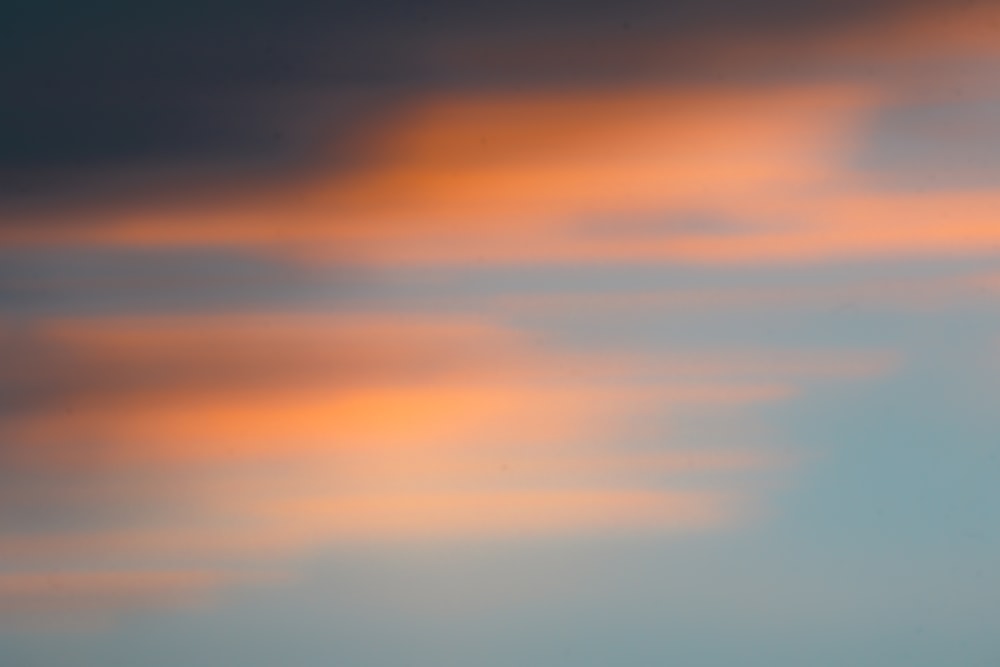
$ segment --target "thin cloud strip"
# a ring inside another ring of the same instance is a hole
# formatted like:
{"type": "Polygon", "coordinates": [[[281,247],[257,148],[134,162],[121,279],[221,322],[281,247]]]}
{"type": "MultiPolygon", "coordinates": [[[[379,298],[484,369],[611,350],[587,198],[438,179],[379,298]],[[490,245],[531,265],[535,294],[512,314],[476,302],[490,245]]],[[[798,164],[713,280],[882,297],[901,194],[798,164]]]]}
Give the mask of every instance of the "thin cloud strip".
{"type": "Polygon", "coordinates": [[[72,570],[59,569],[50,571],[0,571],[0,619],[18,628],[34,630],[56,629],[99,630],[132,614],[202,608],[226,588],[255,582],[260,583],[277,578],[272,574],[250,573],[222,570],[72,570]]]}
{"type": "Polygon", "coordinates": [[[556,315],[617,311],[629,313],[662,313],[666,312],[725,313],[791,309],[798,310],[823,310],[853,308],[889,308],[906,311],[940,310],[992,299],[1000,294],[1000,273],[989,270],[931,277],[899,278],[804,285],[771,285],[651,290],[631,290],[618,292],[532,293],[517,294],[507,293],[493,297],[493,309],[508,316],[517,314],[556,315]]]}

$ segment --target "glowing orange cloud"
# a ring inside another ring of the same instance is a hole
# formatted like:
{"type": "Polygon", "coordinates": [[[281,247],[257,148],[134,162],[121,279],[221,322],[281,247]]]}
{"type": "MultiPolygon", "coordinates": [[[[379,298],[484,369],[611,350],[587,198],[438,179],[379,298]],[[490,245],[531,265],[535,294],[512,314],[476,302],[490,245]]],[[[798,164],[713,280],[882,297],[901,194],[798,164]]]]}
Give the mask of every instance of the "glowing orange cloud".
{"type": "MultiPolygon", "coordinates": [[[[4,423],[4,465],[45,479],[69,473],[89,483],[54,490],[7,489],[4,510],[36,512],[63,507],[86,516],[137,501],[160,510],[142,521],[0,536],[0,551],[9,562],[57,562],[68,554],[101,562],[156,558],[171,562],[229,557],[267,559],[342,540],[512,537],[574,531],[659,528],[665,530],[723,526],[759,506],[760,494],[734,488],[732,476],[754,478],[783,470],[797,459],[785,450],[751,440],[697,449],[670,433],[670,421],[690,410],[739,411],[752,403],[789,399],[804,376],[833,374],[829,359],[756,357],[750,352],[655,359],[641,355],[552,349],[515,330],[476,319],[361,315],[264,317],[247,315],[49,320],[36,324],[32,350],[47,352],[50,364],[34,362],[33,404],[4,423]],[[644,414],[655,414],[669,423],[656,431],[658,446],[641,445],[644,414]],[[133,484],[101,482],[127,473],[133,484]]],[[[16,364],[0,373],[0,382],[23,383],[28,369],[16,364]]]]}
{"type": "Polygon", "coordinates": [[[789,196],[783,202],[743,200],[744,209],[736,213],[707,203],[688,209],[659,211],[666,220],[679,215],[677,231],[633,231],[626,223],[618,233],[594,234],[584,225],[554,231],[542,229],[528,239],[513,234],[495,238],[475,238],[470,234],[446,234],[432,241],[396,247],[386,243],[380,249],[392,262],[465,266],[473,262],[513,264],[574,263],[642,263],[747,264],[798,263],[886,257],[955,256],[994,254],[1000,246],[1000,191],[910,194],[845,191],[841,193],[797,198],[789,196]],[[723,232],[686,230],[680,222],[690,210],[727,219],[732,228],[723,232]]]}
{"type": "MultiPolygon", "coordinates": [[[[238,202],[183,210],[121,211],[79,228],[79,241],[138,245],[197,244],[260,247],[318,261],[465,266],[482,264],[633,262],[756,263],[828,261],[869,257],[990,253],[1000,244],[1000,193],[995,190],[912,193],[871,190],[850,171],[849,157],[863,134],[864,122],[882,101],[872,89],[842,86],[595,90],[521,94],[484,93],[430,97],[408,109],[371,144],[366,165],[238,202]]],[[[73,231],[60,229],[60,242],[73,241],[73,231]]]]}
{"type": "MultiPolygon", "coordinates": [[[[515,95],[487,93],[431,97],[410,108],[370,146],[368,165],[298,185],[286,192],[254,197],[251,203],[181,210],[118,212],[78,228],[81,241],[152,245],[182,243],[237,245],[254,244],[300,251],[317,247],[329,256],[354,257],[362,261],[391,261],[451,254],[497,243],[510,250],[519,246],[528,253],[549,234],[572,229],[580,223],[653,212],[715,210],[736,214],[753,201],[755,210],[780,204],[787,192],[822,183],[836,175],[864,116],[878,100],[870,90],[841,86],[799,88],[697,87],[686,90],[628,89],[571,91],[515,95]]],[[[59,241],[70,241],[75,231],[61,227],[59,241]]]]}
{"type": "MultiPolygon", "coordinates": [[[[851,169],[850,158],[864,140],[868,121],[897,91],[872,85],[834,84],[645,85],[429,93],[410,101],[372,135],[358,164],[222,201],[73,212],[74,225],[6,226],[1,242],[238,246],[288,254],[312,260],[381,265],[416,264],[475,266],[484,263],[627,262],[759,263],[829,261],[889,256],[930,256],[994,252],[1000,241],[1000,194],[995,190],[915,193],[887,191],[864,184],[851,169]]],[[[1000,14],[995,2],[948,7],[918,6],[803,37],[755,38],[737,34],[698,37],[721,61],[759,63],[794,58],[810,63],[981,56],[1000,54],[994,25],[1000,14]]],[[[663,57],[664,45],[633,39],[648,61],[663,57]]]]}
{"type": "Polygon", "coordinates": [[[342,313],[335,315],[213,315],[41,319],[16,335],[0,332],[4,345],[26,344],[33,354],[0,369],[0,387],[30,387],[20,412],[5,419],[0,454],[6,469],[25,472],[35,483],[0,492],[0,519],[52,515],[79,517],[73,524],[0,532],[0,556],[9,567],[49,568],[67,575],[25,574],[0,576],[0,613],[19,620],[97,617],[197,603],[223,586],[243,580],[229,568],[262,568],[334,545],[353,543],[421,544],[445,541],[545,539],[552,536],[721,530],[766,514],[770,490],[801,462],[803,455],[755,431],[748,408],[760,402],[788,400],[811,378],[868,376],[889,367],[883,354],[739,350],[655,355],[561,347],[480,317],[342,313]],[[685,436],[683,419],[694,410],[725,417],[734,437],[710,442],[685,436]],[[117,570],[135,566],[168,568],[143,574],[117,570]],[[81,564],[105,568],[102,573],[81,573],[81,564]]]}
{"type": "Polygon", "coordinates": [[[6,422],[5,433],[10,442],[24,445],[7,450],[22,464],[81,466],[86,459],[99,466],[202,463],[251,460],[345,457],[361,450],[368,453],[460,449],[464,447],[527,441],[544,446],[609,439],[626,415],[692,403],[723,405],[780,399],[791,395],[793,386],[764,376],[733,382],[726,378],[725,366],[690,366],[680,381],[667,379],[679,365],[659,367],[640,357],[559,352],[540,347],[516,331],[463,318],[443,318],[435,322],[406,318],[348,317],[266,319],[242,316],[192,318],[113,318],[96,322],[61,320],[38,325],[36,346],[48,347],[51,365],[13,363],[0,377],[4,385],[33,387],[36,404],[6,422]],[[637,376],[656,368],[661,379],[654,384],[636,382],[637,376]]]}

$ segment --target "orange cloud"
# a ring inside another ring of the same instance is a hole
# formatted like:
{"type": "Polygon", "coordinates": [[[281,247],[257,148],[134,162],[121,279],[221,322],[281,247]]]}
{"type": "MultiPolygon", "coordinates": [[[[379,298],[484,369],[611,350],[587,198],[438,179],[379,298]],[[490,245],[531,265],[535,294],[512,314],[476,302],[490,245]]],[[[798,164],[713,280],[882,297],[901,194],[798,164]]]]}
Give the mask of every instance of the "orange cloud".
{"type": "Polygon", "coordinates": [[[1,453],[6,470],[22,473],[33,484],[7,486],[0,495],[0,558],[11,567],[47,568],[65,575],[13,574],[0,576],[0,617],[75,624],[82,617],[111,620],[129,612],[201,604],[223,587],[245,581],[230,569],[265,568],[326,548],[351,543],[409,544],[446,541],[543,539],[568,535],[673,534],[725,529],[767,514],[770,490],[801,464],[804,455],[758,434],[745,412],[754,403],[789,399],[813,377],[863,377],[887,369],[884,355],[750,350],[671,352],[659,356],[554,347],[509,327],[470,317],[343,314],[330,316],[238,315],[50,319],[0,336],[17,362],[0,370],[0,387],[29,387],[21,411],[6,415],[1,453]],[[734,430],[732,441],[705,441],[684,431],[684,417],[697,410],[719,417],[734,430]],[[63,518],[49,526],[37,517],[63,518]]]}
{"type": "Polygon", "coordinates": [[[693,264],[788,264],[887,257],[926,257],[995,254],[1000,246],[1000,191],[911,194],[845,191],[841,194],[789,197],[782,202],[743,200],[744,210],[735,212],[707,203],[687,209],[659,211],[667,219],[694,211],[727,219],[733,228],[722,232],[679,229],[656,232],[630,230],[625,222],[617,234],[593,234],[585,225],[556,230],[541,229],[529,239],[512,234],[497,239],[456,234],[395,248],[386,243],[381,249],[389,262],[465,266],[476,263],[524,264],[565,263],[650,263],[677,262],[693,264]]]}
{"type": "Polygon", "coordinates": [[[627,415],[689,403],[735,404],[788,397],[793,387],[765,376],[733,382],[725,378],[724,368],[694,367],[681,381],[667,379],[679,366],[663,367],[637,356],[547,350],[516,331],[468,319],[443,317],[438,321],[385,317],[290,317],[284,320],[240,316],[191,318],[112,318],[104,321],[68,320],[39,323],[32,346],[47,356],[19,358],[0,374],[0,383],[25,395],[23,410],[5,421],[6,436],[8,457],[22,464],[113,467],[125,465],[221,463],[236,457],[247,462],[347,455],[357,451],[441,450],[526,440],[544,446],[609,439],[627,415]],[[656,384],[636,379],[657,367],[656,384]]]}
{"type": "MultiPolygon", "coordinates": [[[[886,86],[843,84],[642,84],[581,88],[439,92],[410,100],[366,142],[363,159],[351,169],[328,170],[299,182],[240,194],[221,201],[73,212],[74,225],[7,225],[2,233],[3,243],[83,243],[139,246],[196,245],[249,247],[314,260],[378,265],[417,264],[477,266],[483,263],[634,262],[753,263],[833,261],[877,257],[993,253],[1000,244],[1000,194],[996,190],[902,193],[872,189],[851,172],[850,160],[873,114],[894,94],[895,79],[886,86]]],[[[994,55],[1000,51],[994,25],[1000,15],[996,2],[957,6],[915,6],[798,37],[783,33],[779,39],[741,34],[697,35],[702,49],[728,64],[801,60],[807,63],[873,62],[994,55]]],[[[691,54],[693,46],[630,38],[641,60],[656,61],[672,49],[691,54]]]]}
{"type": "Polygon", "coordinates": [[[472,318],[429,318],[393,316],[283,316],[169,317],[162,316],[85,319],[49,319],[0,330],[0,342],[11,348],[11,361],[0,373],[0,381],[26,395],[22,411],[31,411],[31,398],[41,407],[54,405],[59,410],[78,405],[146,399],[154,394],[164,400],[179,393],[185,396],[270,392],[279,387],[341,384],[355,387],[382,382],[400,383],[459,372],[467,364],[483,365],[492,359],[500,366],[522,337],[519,333],[472,318]]]}
{"type": "Polygon", "coordinates": [[[34,350],[0,372],[0,382],[13,389],[32,381],[24,409],[5,418],[3,455],[6,469],[20,470],[40,481],[29,488],[8,487],[0,517],[0,552],[8,562],[163,562],[276,558],[341,540],[484,537],[651,528],[670,530],[727,525],[759,501],[732,486],[732,477],[751,478],[786,469],[796,457],[752,441],[696,450],[671,437],[669,421],[691,410],[735,411],[755,402],[789,399],[801,375],[820,370],[813,361],[761,362],[750,354],[654,359],[640,355],[552,349],[515,330],[470,318],[340,315],[323,317],[203,316],[47,320],[3,343],[34,350]],[[25,534],[17,530],[19,511],[27,516],[75,516],[72,529],[56,525],[25,534]],[[644,413],[668,419],[664,431],[644,425],[644,413]],[[636,447],[652,436],[661,442],[655,449],[636,447]],[[70,489],[58,481],[67,474],[76,480],[70,489]],[[138,515],[109,510],[134,506],[138,515]]]}
{"type": "MultiPolygon", "coordinates": [[[[77,229],[80,241],[150,245],[173,244],[259,245],[362,261],[475,260],[477,251],[497,244],[508,252],[531,252],[548,235],[574,229],[581,221],[660,212],[711,209],[736,214],[752,201],[756,210],[778,206],[789,190],[800,190],[834,178],[863,118],[878,100],[870,90],[841,86],[734,88],[701,86],[685,90],[623,89],[517,94],[486,93],[430,97],[406,110],[370,147],[367,165],[267,195],[250,195],[252,202],[181,210],[123,211],[58,232],[58,242],[71,242],[77,229]]],[[[21,229],[27,240],[44,232],[21,229]]],[[[18,231],[10,230],[7,240],[16,240],[18,231]]]]}
{"type": "MultiPolygon", "coordinates": [[[[880,105],[883,95],[867,87],[829,86],[582,90],[516,94],[474,93],[432,96],[408,108],[371,143],[365,165],[239,201],[182,209],[119,211],[93,223],[60,230],[57,240],[136,245],[193,244],[257,247],[309,259],[379,265],[420,264],[467,266],[480,264],[674,262],[705,263],[793,263],[893,256],[930,256],[993,253],[1000,245],[1000,194],[995,190],[910,193],[871,190],[852,173],[848,162],[870,116],[880,105]]],[[[7,240],[29,240],[43,233],[12,227],[7,240]]]]}

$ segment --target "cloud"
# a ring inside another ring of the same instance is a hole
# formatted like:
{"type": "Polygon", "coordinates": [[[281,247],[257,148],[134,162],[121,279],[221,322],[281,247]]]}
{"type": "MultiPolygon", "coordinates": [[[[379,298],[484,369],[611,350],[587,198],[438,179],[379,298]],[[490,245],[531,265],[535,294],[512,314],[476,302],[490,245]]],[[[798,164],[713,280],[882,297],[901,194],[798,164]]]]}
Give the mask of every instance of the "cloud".
{"type": "Polygon", "coordinates": [[[22,412],[38,409],[65,409],[80,401],[128,400],[129,395],[144,397],[151,393],[250,392],[277,386],[341,383],[359,385],[381,378],[398,380],[438,372],[453,372],[471,357],[481,358],[481,350],[512,345],[518,334],[469,318],[433,320],[416,317],[258,316],[150,316],[141,317],[69,318],[12,321],[2,330],[3,342],[15,355],[15,362],[5,368],[0,379],[22,412]]]}
{"type": "MultiPolygon", "coordinates": [[[[477,258],[531,261],[587,258],[604,248],[612,261],[622,240],[585,234],[594,220],[707,212],[732,218],[750,209],[757,217],[784,213],[788,191],[813,187],[839,178],[860,124],[878,101],[873,91],[850,86],[756,87],[697,86],[684,90],[641,88],[586,89],[515,94],[470,93],[438,95],[401,109],[396,122],[369,146],[369,163],[347,174],[331,173],[273,193],[213,206],[133,209],[105,215],[72,228],[38,226],[8,229],[7,242],[53,241],[137,245],[188,245],[251,246],[367,262],[473,262],[477,258]]],[[[626,247],[649,242],[646,237],[624,240],[626,247]]]]}
{"type": "Polygon", "coordinates": [[[0,521],[0,548],[8,562],[59,562],[67,557],[94,562],[191,561],[195,566],[222,556],[257,559],[291,554],[341,540],[459,537],[520,536],[632,526],[668,530],[723,526],[741,516],[733,503],[753,508],[763,497],[741,482],[784,472],[798,459],[787,448],[752,439],[704,444],[679,440],[669,424],[696,410],[727,415],[735,426],[750,405],[792,399],[806,378],[880,372],[876,358],[744,351],[655,356],[552,347],[513,329],[475,318],[339,314],[331,315],[57,318],[6,331],[3,343],[16,361],[0,372],[0,384],[11,398],[3,423],[5,483],[0,521]],[[645,423],[654,414],[663,427],[645,423]]]}
{"type": "Polygon", "coordinates": [[[717,491],[656,491],[549,490],[535,491],[435,494],[386,494],[294,500],[281,505],[270,504],[263,510],[283,522],[308,524],[316,532],[327,532],[341,539],[441,539],[551,537],[566,533],[595,532],[604,534],[642,530],[699,530],[730,522],[739,514],[736,499],[717,491]]]}
{"type": "Polygon", "coordinates": [[[61,628],[95,629],[133,613],[196,607],[202,605],[225,586],[252,581],[254,577],[227,572],[202,570],[174,571],[54,571],[0,572],[0,619],[11,626],[36,629],[61,628]]]}
{"type": "Polygon", "coordinates": [[[436,266],[466,269],[484,265],[669,263],[759,265],[852,261],[888,257],[942,257],[995,254],[1000,243],[996,214],[1000,195],[992,189],[911,191],[883,189],[866,181],[852,165],[875,115],[886,103],[890,92],[867,84],[580,86],[521,91],[442,91],[399,104],[392,119],[364,141],[365,161],[348,170],[329,169],[295,181],[211,201],[134,205],[100,213],[76,212],[74,224],[10,224],[1,234],[4,244],[77,244],[139,248],[202,247],[247,250],[308,262],[358,267],[436,266]]]}
{"type": "MultiPolygon", "coordinates": [[[[360,255],[379,265],[440,265],[468,268],[484,264],[518,265],[578,263],[795,264],[895,257],[960,256],[996,253],[1000,243],[996,212],[1000,197],[994,189],[912,192],[877,189],[864,182],[850,166],[852,152],[862,139],[865,121],[878,106],[878,95],[861,89],[822,88],[733,90],[631,98],[619,92],[609,103],[592,102],[589,97],[559,96],[510,102],[442,104],[406,122],[385,166],[349,183],[362,203],[341,204],[335,187],[326,205],[349,220],[353,211],[368,223],[329,241],[334,248],[358,247],[360,255]],[[496,127],[504,150],[498,155],[476,150],[476,133],[483,142],[496,127]],[[365,212],[365,197],[377,202],[365,212]]],[[[324,255],[322,242],[302,252],[307,256],[324,255]]]]}
{"type": "Polygon", "coordinates": [[[347,312],[335,314],[240,314],[38,318],[4,323],[0,345],[11,362],[0,369],[0,386],[5,396],[0,494],[0,557],[8,568],[33,568],[33,573],[0,575],[0,614],[25,623],[79,624],[84,617],[110,622],[128,613],[199,605],[224,587],[246,583],[240,572],[281,570],[298,557],[349,544],[403,545],[652,533],[673,535],[726,530],[767,514],[772,491],[805,462],[807,455],[756,427],[754,406],[792,400],[814,378],[865,377],[888,370],[886,358],[872,353],[771,350],[675,350],[659,355],[571,346],[477,316],[347,312]],[[684,424],[695,412],[729,424],[733,437],[705,438],[684,424]]]}
{"type": "MultiPolygon", "coordinates": [[[[576,3],[572,8],[519,1],[494,7],[471,7],[442,0],[414,6],[394,0],[366,3],[234,3],[229,0],[162,2],[127,11],[108,1],[81,7],[65,0],[54,0],[10,12],[0,34],[9,97],[0,126],[0,214],[6,242],[25,237],[69,240],[125,210],[144,209],[147,231],[165,210],[183,219],[194,208],[212,207],[319,178],[349,180],[369,167],[372,145],[393,134],[406,110],[446,96],[517,96],[516,90],[544,94],[575,88],[597,90],[605,98],[623,87],[683,89],[725,80],[748,88],[777,80],[799,81],[798,70],[813,71],[819,79],[843,81],[845,77],[830,71],[843,66],[882,72],[875,78],[894,86],[898,72],[884,70],[899,63],[995,58],[997,3],[988,1],[959,6],[943,0],[895,0],[797,3],[786,0],[738,0],[720,10],[693,0],[576,3]]],[[[233,222],[215,210],[208,227],[221,226],[216,238],[230,236],[233,222]]],[[[299,227],[297,216],[285,216],[280,228],[299,227]]]]}
{"type": "MultiPolygon", "coordinates": [[[[685,288],[645,291],[500,294],[494,300],[496,311],[508,314],[559,315],[613,311],[628,313],[692,312],[697,313],[734,313],[789,309],[802,310],[837,310],[845,308],[890,308],[911,311],[944,309],[993,298],[1000,292],[1000,275],[992,270],[922,278],[896,278],[853,280],[841,283],[801,284],[685,288]]],[[[865,364],[856,358],[833,363],[840,369],[863,369],[865,364]]],[[[772,372],[780,366],[770,366],[772,372]]]]}
{"type": "Polygon", "coordinates": [[[225,461],[235,455],[259,461],[348,451],[459,448],[469,442],[531,441],[551,444],[608,435],[618,415],[683,403],[731,404],[783,398],[792,388],[765,376],[731,383],[722,367],[687,365],[691,371],[681,380],[667,380],[679,364],[655,366],[638,356],[560,352],[540,346],[520,332],[471,318],[376,316],[292,316],[270,318],[249,316],[201,316],[44,320],[22,332],[8,330],[5,344],[15,361],[0,372],[0,385],[7,396],[6,456],[23,464],[114,466],[225,461]]]}
{"type": "Polygon", "coordinates": [[[925,257],[994,254],[1000,245],[996,216],[1000,195],[992,189],[915,192],[874,189],[854,174],[849,162],[867,121],[879,106],[880,94],[862,87],[818,86],[586,90],[498,95],[490,93],[444,94],[404,108],[370,148],[368,164],[347,174],[335,173],[239,201],[194,207],[127,209],[69,229],[45,226],[9,228],[7,243],[81,243],[139,247],[202,246],[251,249],[311,261],[369,267],[513,265],[583,263],[795,264],[895,257],[925,257]]]}

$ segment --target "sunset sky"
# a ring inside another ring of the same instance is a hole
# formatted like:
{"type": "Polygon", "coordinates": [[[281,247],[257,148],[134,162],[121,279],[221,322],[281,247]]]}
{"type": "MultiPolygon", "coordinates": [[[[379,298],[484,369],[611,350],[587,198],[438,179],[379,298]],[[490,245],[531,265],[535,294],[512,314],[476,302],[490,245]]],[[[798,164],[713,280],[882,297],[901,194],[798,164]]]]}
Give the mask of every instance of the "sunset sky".
{"type": "Polygon", "coordinates": [[[0,667],[652,667],[996,667],[1000,660],[1000,2],[989,0],[601,0],[487,3],[446,0],[154,0],[150,2],[39,0],[0,6],[0,667]]]}

